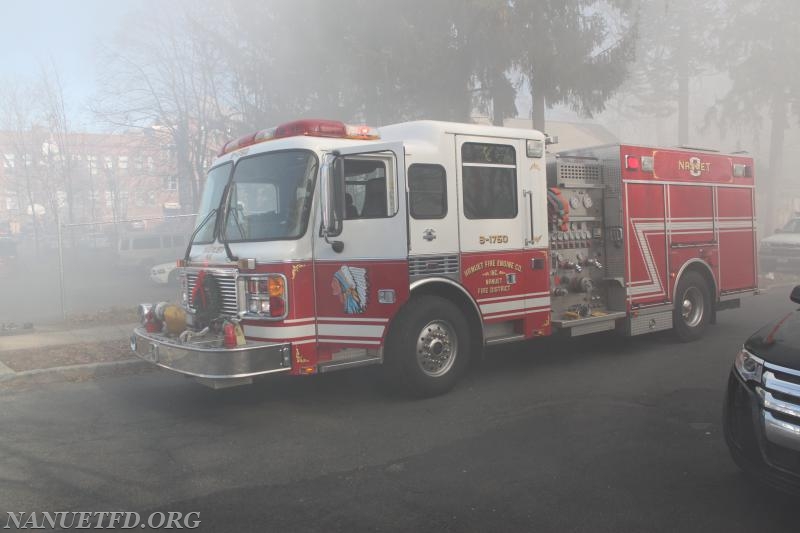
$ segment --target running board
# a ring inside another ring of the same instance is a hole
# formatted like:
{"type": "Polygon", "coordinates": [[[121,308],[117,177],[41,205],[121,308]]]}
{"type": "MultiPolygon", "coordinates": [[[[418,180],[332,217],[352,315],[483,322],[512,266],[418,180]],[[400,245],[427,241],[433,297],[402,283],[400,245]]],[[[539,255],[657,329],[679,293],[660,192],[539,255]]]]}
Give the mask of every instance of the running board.
{"type": "Polygon", "coordinates": [[[353,359],[337,361],[331,361],[319,363],[317,367],[319,373],[323,373],[370,365],[379,364],[382,362],[382,358],[378,356],[379,357],[371,357],[360,359],[353,359]]]}
{"type": "Polygon", "coordinates": [[[522,334],[511,334],[507,335],[499,336],[487,339],[486,338],[485,345],[490,346],[512,342],[520,341],[525,339],[525,336],[522,334]]]}
{"type": "Polygon", "coordinates": [[[616,321],[627,316],[626,312],[610,312],[604,315],[593,317],[575,319],[571,320],[554,320],[552,323],[554,327],[563,330],[568,331],[570,336],[573,337],[605,331],[610,331],[616,329],[616,321]]]}

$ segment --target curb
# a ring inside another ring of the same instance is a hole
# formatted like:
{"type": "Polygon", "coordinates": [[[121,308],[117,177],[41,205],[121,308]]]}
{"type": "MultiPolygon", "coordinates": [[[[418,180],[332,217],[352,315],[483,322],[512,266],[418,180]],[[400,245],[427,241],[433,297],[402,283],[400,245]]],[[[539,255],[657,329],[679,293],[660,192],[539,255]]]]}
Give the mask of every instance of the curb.
{"type": "Polygon", "coordinates": [[[127,359],[120,361],[93,363],[46,368],[6,374],[0,374],[0,389],[23,385],[30,385],[54,383],[68,381],[82,381],[100,377],[107,377],[136,374],[155,370],[155,366],[145,361],[138,359],[127,359]]]}

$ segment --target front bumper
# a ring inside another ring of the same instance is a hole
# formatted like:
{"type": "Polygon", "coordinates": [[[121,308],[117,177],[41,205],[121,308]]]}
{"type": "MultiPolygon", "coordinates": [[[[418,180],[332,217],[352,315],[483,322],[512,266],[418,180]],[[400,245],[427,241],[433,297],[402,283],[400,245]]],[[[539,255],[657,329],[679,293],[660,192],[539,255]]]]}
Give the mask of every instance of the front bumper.
{"type": "Polygon", "coordinates": [[[795,269],[800,267],[800,247],[762,247],[759,252],[759,264],[761,269],[767,271],[774,270],[795,269]]]}
{"type": "MultiPolygon", "coordinates": [[[[733,458],[742,469],[769,484],[784,490],[800,493],[800,419],[793,412],[795,408],[790,395],[772,392],[764,387],[772,386],[767,379],[757,386],[744,382],[733,368],[729,377],[723,416],[725,440],[733,458]]],[[[764,373],[774,375],[767,366],[764,373]]]]}
{"type": "Polygon", "coordinates": [[[291,347],[290,343],[273,344],[248,341],[247,345],[234,348],[224,348],[219,337],[205,336],[201,339],[183,343],[174,338],[159,334],[151,333],[140,327],[135,329],[131,337],[131,348],[135,355],[144,360],[163,368],[193,377],[215,380],[223,379],[248,378],[271,373],[286,372],[291,371],[291,347]]]}

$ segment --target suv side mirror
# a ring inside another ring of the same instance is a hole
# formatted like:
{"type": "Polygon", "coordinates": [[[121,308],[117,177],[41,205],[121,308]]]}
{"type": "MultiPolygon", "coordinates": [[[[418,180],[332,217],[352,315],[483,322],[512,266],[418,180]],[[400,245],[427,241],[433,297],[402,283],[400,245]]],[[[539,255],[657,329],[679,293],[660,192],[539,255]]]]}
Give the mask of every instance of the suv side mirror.
{"type": "Polygon", "coordinates": [[[795,286],[791,293],[790,298],[792,302],[800,304],[800,285],[796,286],[795,286]]]}

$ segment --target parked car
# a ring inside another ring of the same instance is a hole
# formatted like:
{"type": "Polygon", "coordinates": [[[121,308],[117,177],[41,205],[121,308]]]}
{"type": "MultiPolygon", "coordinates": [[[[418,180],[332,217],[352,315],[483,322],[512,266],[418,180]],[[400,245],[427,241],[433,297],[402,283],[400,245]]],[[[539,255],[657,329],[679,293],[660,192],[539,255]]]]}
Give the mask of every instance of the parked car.
{"type": "Polygon", "coordinates": [[[178,272],[175,261],[156,265],[151,269],[150,276],[151,281],[158,284],[165,284],[176,285],[178,281],[178,272]]]}
{"type": "MultiPolygon", "coordinates": [[[[779,488],[800,491],[800,308],[765,326],[748,339],[736,357],[729,378],[724,411],[724,435],[733,458],[744,471],[779,488]]],[[[791,294],[791,301],[800,304],[800,286],[796,286],[791,294]]]]}
{"type": "Polygon", "coordinates": [[[761,240],[759,252],[760,267],[763,272],[770,272],[790,268],[796,271],[800,265],[800,217],[791,218],[784,227],[777,230],[775,234],[761,240]]]}
{"type": "Polygon", "coordinates": [[[128,234],[119,239],[118,254],[121,265],[146,269],[150,272],[152,264],[162,262],[173,261],[184,255],[186,244],[186,236],[182,233],[144,233],[140,234],[128,234]]]}

